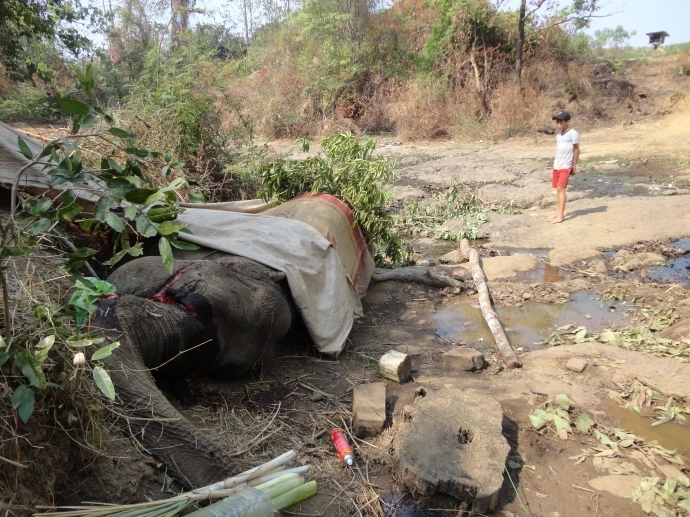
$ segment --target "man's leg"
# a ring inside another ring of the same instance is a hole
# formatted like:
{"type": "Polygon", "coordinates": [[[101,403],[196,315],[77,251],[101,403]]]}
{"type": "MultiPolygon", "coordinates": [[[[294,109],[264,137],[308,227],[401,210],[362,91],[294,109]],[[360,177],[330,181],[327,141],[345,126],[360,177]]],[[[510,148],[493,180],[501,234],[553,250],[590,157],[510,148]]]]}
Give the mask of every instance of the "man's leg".
{"type": "Polygon", "coordinates": [[[557,190],[557,214],[555,219],[554,224],[560,223],[564,221],[564,217],[566,200],[566,191],[565,187],[558,187],[557,190]]]}

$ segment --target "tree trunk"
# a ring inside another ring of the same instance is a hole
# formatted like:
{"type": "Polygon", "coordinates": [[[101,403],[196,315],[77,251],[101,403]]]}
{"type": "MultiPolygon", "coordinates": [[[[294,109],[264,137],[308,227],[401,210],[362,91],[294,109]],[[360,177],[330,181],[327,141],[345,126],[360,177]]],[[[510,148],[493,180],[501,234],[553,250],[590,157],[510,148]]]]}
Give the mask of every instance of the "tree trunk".
{"type": "Polygon", "coordinates": [[[521,0],[518,31],[518,43],[516,51],[516,83],[520,88],[521,84],[521,77],[523,56],[523,52],[525,37],[526,6],[526,0],[521,0]]]}
{"type": "Polygon", "coordinates": [[[522,366],[503,329],[492,307],[489,292],[486,283],[486,278],[479,262],[479,257],[477,251],[473,247],[470,251],[469,257],[471,269],[475,284],[478,291],[480,306],[484,317],[494,337],[497,348],[503,362],[509,368],[516,368],[522,366]]]}

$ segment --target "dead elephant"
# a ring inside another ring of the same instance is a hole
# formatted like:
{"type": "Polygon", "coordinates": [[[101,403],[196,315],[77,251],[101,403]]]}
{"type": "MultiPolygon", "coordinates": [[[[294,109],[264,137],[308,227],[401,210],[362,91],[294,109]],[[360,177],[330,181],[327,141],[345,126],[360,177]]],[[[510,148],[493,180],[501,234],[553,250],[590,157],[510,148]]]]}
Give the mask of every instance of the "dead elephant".
{"type": "Polygon", "coordinates": [[[188,422],[158,390],[152,372],[158,377],[180,379],[190,374],[216,372],[231,375],[242,374],[260,365],[264,359],[271,358],[278,340],[285,336],[297,318],[289,292],[284,282],[285,275],[250,259],[225,255],[217,260],[175,261],[173,276],[165,270],[159,257],[140,258],[123,266],[108,279],[118,288],[118,293],[101,301],[91,324],[111,341],[119,341],[120,345],[107,360],[106,366],[114,383],[117,395],[123,406],[130,432],[151,453],[182,480],[196,488],[225,478],[232,470],[219,445],[188,422]]]}

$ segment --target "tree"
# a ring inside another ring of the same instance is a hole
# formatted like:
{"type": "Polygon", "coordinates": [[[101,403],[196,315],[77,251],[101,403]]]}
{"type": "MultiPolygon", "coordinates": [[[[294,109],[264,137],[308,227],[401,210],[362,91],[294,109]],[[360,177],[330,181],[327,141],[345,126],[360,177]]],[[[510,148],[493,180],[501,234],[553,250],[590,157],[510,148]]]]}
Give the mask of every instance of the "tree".
{"type": "Polygon", "coordinates": [[[77,56],[91,47],[91,41],[86,37],[79,34],[84,31],[74,24],[86,21],[93,25],[99,25],[104,21],[99,10],[92,7],[83,7],[78,0],[1,0],[0,5],[0,61],[7,71],[12,80],[31,80],[35,74],[41,76],[41,69],[39,60],[28,52],[30,46],[44,42],[51,42],[61,51],[77,56]]]}
{"type": "Polygon", "coordinates": [[[590,21],[601,7],[601,0],[572,0],[571,4],[559,11],[555,11],[559,4],[545,0],[534,0],[530,2],[533,8],[527,11],[527,0],[521,0],[518,27],[518,39],[516,53],[516,84],[521,85],[521,74],[523,66],[523,52],[526,36],[525,26],[534,20],[535,15],[544,7],[547,15],[551,19],[535,32],[539,32],[552,27],[571,23],[577,30],[588,26],[590,21]]]}

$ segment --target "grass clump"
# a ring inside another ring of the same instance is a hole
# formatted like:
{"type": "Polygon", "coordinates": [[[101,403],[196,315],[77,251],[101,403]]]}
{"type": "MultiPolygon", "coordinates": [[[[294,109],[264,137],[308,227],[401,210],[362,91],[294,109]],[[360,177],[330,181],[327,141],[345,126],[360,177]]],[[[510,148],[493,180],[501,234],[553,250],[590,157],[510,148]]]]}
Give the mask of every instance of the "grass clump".
{"type": "Polygon", "coordinates": [[[396,216],[396,224],[400,232],[412,237],[430,237],[454,241],[458,241],[464,238],[473,239],[478,238],[479,227],[489,220],[489,213],[520,213],[509,204],[486,203],[480,199],[476,188],[454,184],[444,191],[433,193],[433,202],[426,204],[415,201],[405,206],[396,216]],[[463,222],[461,229],[450,231],[442,228],[443,223],[449,220],[457,220],[463,222]]]}

